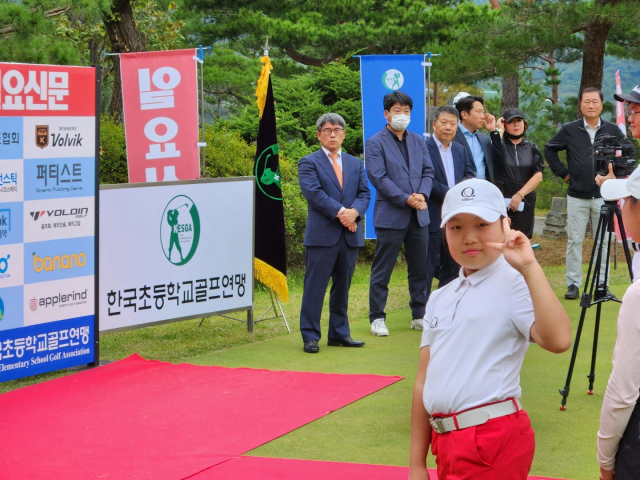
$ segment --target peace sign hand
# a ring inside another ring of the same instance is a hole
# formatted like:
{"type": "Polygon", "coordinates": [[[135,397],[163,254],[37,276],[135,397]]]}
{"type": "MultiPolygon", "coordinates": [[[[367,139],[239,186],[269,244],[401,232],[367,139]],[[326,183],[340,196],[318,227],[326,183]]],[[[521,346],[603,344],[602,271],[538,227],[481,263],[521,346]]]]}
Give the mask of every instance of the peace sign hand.
{"type": "Polygon", "coordinates": [[[503,218],[503,228],[505,239],[503,243],[488,242],[486,245],[489,247],[502,252],[507,262],[515,269],[522,274],[525,269],[537,263],[530,243],[528,239],[523,233],[516,230],[511,230],[508,218],[503,218]]]}

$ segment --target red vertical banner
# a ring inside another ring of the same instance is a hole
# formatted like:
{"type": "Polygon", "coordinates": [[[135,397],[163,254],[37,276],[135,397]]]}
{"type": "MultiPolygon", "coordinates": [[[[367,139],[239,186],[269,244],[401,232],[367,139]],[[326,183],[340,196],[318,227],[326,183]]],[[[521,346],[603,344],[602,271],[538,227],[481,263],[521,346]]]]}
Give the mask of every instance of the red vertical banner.
{"type": "Polygon", "coordinates": [[[198,101],[196,49],[121,54],[120,58],[129,183],[197,179],[200,173],[198,139],[198,101]]]}

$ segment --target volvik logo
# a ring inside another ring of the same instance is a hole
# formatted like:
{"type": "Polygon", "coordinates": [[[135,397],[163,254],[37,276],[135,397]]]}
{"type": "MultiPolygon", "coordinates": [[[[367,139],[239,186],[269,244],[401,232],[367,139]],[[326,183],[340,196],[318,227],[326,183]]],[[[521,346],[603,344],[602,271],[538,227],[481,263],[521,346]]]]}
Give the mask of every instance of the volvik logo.
{"type": "Polygon", "coordinates": [[[43,211],[29,212],[34,221],[36,221],[39,219],[54,217],[64,217],[83,218],[88,215],[88,208],[84,207],[83,208],[63,209],[49,210],[43,211]]]}
{"type": "MultiPolygon", "coordinates": [[[[51,133],[51,147],[82,147],[83,138],[80,133],[71,134],[67,133],[58,133],[60,134],[51,133]]],[[[35,142],[37,147],[43,149],[49,145],[49,126],[38,125],[40,126],[36,126],[36,138],[35,142]]],[[[75,130],[75,127],[69,127],[69,129],[74,128],[75,130]]]]}
{"type": "Polygon", "coordinates": [[[49,126],[38,125],[35,127],[36,133],[36,137],[35,142],[36,146],[42,149],[48,146],[49,126]]]}

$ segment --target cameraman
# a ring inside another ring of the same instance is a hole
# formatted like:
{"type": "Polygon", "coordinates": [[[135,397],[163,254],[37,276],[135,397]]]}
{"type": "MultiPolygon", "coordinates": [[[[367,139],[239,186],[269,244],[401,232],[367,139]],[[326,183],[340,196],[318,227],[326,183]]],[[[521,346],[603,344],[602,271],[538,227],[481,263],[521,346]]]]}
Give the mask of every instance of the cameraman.
{"type": "MultiPolygon", "coordinates": [[[[640,317],[640,282],[636,281],[626,291],[619,313],[617,325],[618,332],[613,357],[613,369],[609,379],[603,402],[598,437],[598,456],[601,480],[628,480],[640,478],[640,405],[637,400],[640,392],[640,317]]],[[[624,199],[622,210],[623,220],[627,231],[635,242],[640,242],[640,169],[636,169],[629,178],[624,180],[610,179],[611,175],[602,178],[602,196],[608,200],[624,199]]],[[[614,95],[615,100],[626,102],[628,119],[633,137],[640,138],[640,85],[634,88],[630,95],[614,95]]]]}
{"type": "MultiPolygon", "coordinates": [[[[564,179],[569,185],[567,195],[567,204],[568,220],[567,225],[568,241],[566,255],[566,283],[568,288],[565,295],[565,299],[578,299],[582,278],[582,249],[586,228],[590,216],[592,224],[592,233],[595,237],[601,207],[604,202],[600,194],[600,189],[596,181],[596,170],[593,145],[606,135],[615,137],[616,142],[622,142],[634,156],[635,149],[631,141],[627,139],[614,123],[603,121],[600,117],[603,107],[603,94],[599,89],[590,87],[583,90],[580,94],[578,101],[583,118],[565,125],[549,141],[544,148],[544,156],[555,175],[564,179]],[[566,151],[567,166],[561,163],[558,155],[559,151],[566,151]]],[[[613,297],[604,283],[606,268],[606,255],[603,253],[600,271],[599,286],[606,290],[606,294],[613,297]]]]}

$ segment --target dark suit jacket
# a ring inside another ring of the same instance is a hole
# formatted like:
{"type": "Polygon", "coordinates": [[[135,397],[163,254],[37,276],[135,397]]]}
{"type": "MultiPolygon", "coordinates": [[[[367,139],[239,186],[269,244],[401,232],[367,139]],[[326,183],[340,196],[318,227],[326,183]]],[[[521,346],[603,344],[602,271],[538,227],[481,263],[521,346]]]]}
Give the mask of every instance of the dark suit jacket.
{"type": "MultiPolygon", "coordinates": [[[[436,232],[440,229],[442,205],[446,194],[449,189],[444,165],[437,145],[432,135],[426,142],[427,147],[434,167],[435,172],[432,191],[428,201],[428,209],[430,216],[429,232],[436,232]]],[[[452,141],[450,147],[452,152],[454,167],[454,175],[456,184],[463,180],[470,178],[474,178],[475,174],[472,165],[472,160],[466,149],[461,145],[452,141]]]]}
{"type": "Polygon", "coordinates": [[[353,247],[359,247],[364,246],[364,238],[361,217],[367,210],[371,198],[364,171],[364,165],[361,160],[342,151],[343,188],[341,188],[331,162],[322,149],[300,159],[298,170],[299,184],[303,195],[308,203],[308,216],[304,242],[304,246],[332,246],[337,243],[343,230],[348,244],[353,247]],[[347,208],[354,208],[361,214],[356,221],[358,225],[356,232],[351,232],[342,225],[336,216],[343,206],[347,208]]]}
{"type": "MultiPolygon", "coordinates": [[[[374,135],[366,142],[365,151],[366,168],[369,179],[377,191],[374,212],[374,226],[378,228],[403,229],[409,224],[413,208],[406,203],[411,194],[416,193],[424,194],[428,200],[431,194],[434,171],[424,140],[420,135],[409,131],[406,139],[409,156],[409,169],[391,131],[385,126],[381,131],[374,135]]],[[[420,226],[426,226],[429,222],[429,214],[427,210],[417,210],[417,216],[420,226]]]]}
{"type": "MultiPolygon", "coordinates": [[[[487,175],[487,180],[493,183],[495,182],[495,178],[493,158],[493,154],[492,143],[489,135],[479,132],[478,133],[478,137],[485,155],[485,164],[487,175]]],[[[477,171],[473,159],[472,152],[466,138],[460,128],[458,128],[453,141],[458,143],[465,147],[471,160],[471,165],[475,173],[477,171]]]]}

